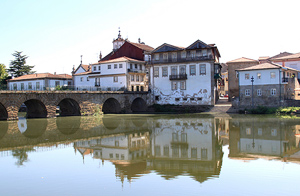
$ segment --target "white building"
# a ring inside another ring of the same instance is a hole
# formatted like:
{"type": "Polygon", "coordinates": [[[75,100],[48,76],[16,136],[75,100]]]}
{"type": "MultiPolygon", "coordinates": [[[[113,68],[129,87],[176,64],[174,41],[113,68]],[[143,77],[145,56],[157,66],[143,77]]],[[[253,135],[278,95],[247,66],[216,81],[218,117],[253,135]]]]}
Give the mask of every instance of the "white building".
{"type": "Polygon", "coordinates": [[[184,48],[175,46],[168,44],[164,44],[152,51],[152,65],[150,83],[153,93],[155,103],[160,104],[192,105],[214,105],[217,94],[217,83],[215,78],[218,78],[220,71],[219,59],[220,55],[218,49],[214,44],[208,45],[198,39],[188,47],[184,48]]]}
{"type": "Polygon", "coordinates": [[[239,100],[241,106],[250,106],[253,101],[253,106],[257,106],[261,105],[266,106],[276,106],[280,105],[282,100],[289,99],[299,99],[299,82],[297,77],[299,72],[297,70],[272,63],[263,63],[246,68],[238,70],[239,86],[239,100]],[[253,93],[252,90],[252,80],[253,82],[253,93]]]}
{"type": "Polygon", "coordinates": [[[80,64],[78,68],[77,69],[73,71],[73,76],[74,86],[75,90],[93,90],[94,88],[94,82],[89,78],[91,71],[91,65],[86,65],[80,64]]]}
{"type": "Polygon", "coordinates": [[[25,75],[15,78],[8,80],[8,88],[11,90],[54,90],[58,88],[66,88],[70,86],[72,86],[73,82],[72,81],[72,76],[67,74],[61,74],[39,73],[35,73],[37,74],[33,74],[25,75]]]}
{"type": "Polygon", "coordinates": [[[281,57],[276,58],[272,58],[271,61],[275,63],[283,66],[284,67],[288,67],[293,69],[300,70],[300,53],[295,53],[297,54],[293,54],[281,57]]]}

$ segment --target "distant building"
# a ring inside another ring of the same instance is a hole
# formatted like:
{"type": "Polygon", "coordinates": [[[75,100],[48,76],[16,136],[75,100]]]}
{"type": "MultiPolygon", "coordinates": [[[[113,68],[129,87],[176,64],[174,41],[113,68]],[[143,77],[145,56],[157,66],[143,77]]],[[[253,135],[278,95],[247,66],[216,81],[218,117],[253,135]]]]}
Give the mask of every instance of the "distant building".
{"type": "Polygon", "coordinates": [[[90,89],[94,87],[94,84],[92,80],[89,79],[91,71],[92,73],[91,69],[91,65],[86,65],[80,64],[77,69],[73,71],[73,79],[75,90],[92,90],[90,89]]]}
{"type": "Polygon", "coordinates": [[[8,88],[11,90],[55,90],[58,86],[67,88],[73,85],[72,78],[72,76],[67,74],[59,74],[53,73],[55,74],[47,73],[35,73],[37,74],[33,74],[25,75],[15,78],[8,80],[8,88]]]}
{"type": "Polygon", "coordinates": [[[220,78],[220,71],[221,67],[219,62],[220,54],[217,47],[213,44],[207,44],[199,40],[198,40],[186,48],[171,45],[165,43],[152,51],[152,61],[150,85],[155,103],[160,104],[192,105],[214,105],[218,95],[217,88],[217,79],[220,78]]]}
{"type": "Polygon", "coordinates": [[[287,100],[292,99],[299,100],[300,98],[298,94],[300,89],[299,81],[297,76],[298,76],[299,71],[288,67],[283,67],[280,65],[272,63],[264,63],[242,69],[238,69],[239,89],[239,103],[240,107],[251,107],[253,102],[253,107],[260,106],[270,106],[274,107],[279,106],[283,104],[283,100],[287,100]],[[252,90],[252,79],[253,81],[253,93],[252,90]]]}
{"type": "Polygon", "coordinates": [[[282,65],[283,67],[287,67],[292,68],[298,70],[300,70],[300,53],[295,53],[297,54],[293,54],[272,58],[271,60],[272,62],[282,65]]]}
{"type": "Polygon", "coordinates": [[[256,60],[251,59],[243,57],[242,57],[231,61],[229,61],[226,63],[228,66],[228,78],[229,100],[230,102],[233,97],[239,97],[239,86],[238,77],[238,73],[236,70],[245,68],[253,66],[258,64],[258,61],[256,60]]]}

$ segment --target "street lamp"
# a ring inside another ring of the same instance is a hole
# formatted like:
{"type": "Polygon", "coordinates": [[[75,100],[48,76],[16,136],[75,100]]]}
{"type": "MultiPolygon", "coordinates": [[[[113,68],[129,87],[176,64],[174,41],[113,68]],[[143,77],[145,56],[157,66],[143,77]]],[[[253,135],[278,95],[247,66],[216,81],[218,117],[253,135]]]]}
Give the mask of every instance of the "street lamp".
{"type": "Polygon", "coordinates": [[[252,92],[251,96],[252,100],[252,109],[254,105],[253,104],[253,94],[254,96],[253,91],[253,87],[254,77],[252,75],[251,79],[252,87],[252,92]]]}

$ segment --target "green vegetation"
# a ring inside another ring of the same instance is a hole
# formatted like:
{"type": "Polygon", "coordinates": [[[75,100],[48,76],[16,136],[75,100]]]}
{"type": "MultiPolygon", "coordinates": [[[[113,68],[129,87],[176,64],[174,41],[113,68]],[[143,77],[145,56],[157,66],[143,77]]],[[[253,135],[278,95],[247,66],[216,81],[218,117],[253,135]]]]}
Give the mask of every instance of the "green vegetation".
{"type": "Polygon", "coordinates": [[[290,114],[295,113],[295,112],[300,110],[300,107],[277,107],[279,108],[273,107],[259,106],[253,109],[246,109],[245,112],[248,113],[246,112],[253,114],[290,114]]]}
{"type": "Polygon", "coordinates": [[[32,70],[34,66],[32,66],[26,65],[26,59],[29,57],[25,55],[22,55],[22,52],[16,51],[12,54],[15,58],[15,60],[13,60],[10,62],[10,66],[8,70],[7,71],[11,73],[14,77],[18,77],[23,75],[32,74],[36,72],[32,70]]]}
{"type": "Polygon", "coordinates": [[[0,90],[5,90],[7,87],[7,83],[8,75],[6,71],[6,68],[4,64],[0,64],[0,90]]]}

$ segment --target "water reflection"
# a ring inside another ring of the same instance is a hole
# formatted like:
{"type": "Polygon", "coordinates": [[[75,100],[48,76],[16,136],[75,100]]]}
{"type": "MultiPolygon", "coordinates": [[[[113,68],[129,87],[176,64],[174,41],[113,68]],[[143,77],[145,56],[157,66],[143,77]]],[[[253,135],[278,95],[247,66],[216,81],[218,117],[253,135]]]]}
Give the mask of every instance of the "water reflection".
{"type": "Polygon", "coordinates": [[[31,120],[24,118],[20,118],[18,121],[18,126],[19,130],[25,137],[30,138],[37,138],[43,135],[43,134],[46,130],[47,126],[47,119],[42,118],[38,119],[31,119],[31,120]]]}
{"type": "Polygon", "coordinates": [[[292,154],[299,150],[299,139],[298,135],[300,126],[300,122],[297,120],[290,120],[271,118],[263,118],[253,117],[255,118],[243,119],[232,119],[230,127],[229,137],[230,147],[230,151],[229,156],[232,157],[244,159],[255,158],[260,158],[264,156],[279,158],[287,157],[292,154]]]}
{"type": "Polygon", "coordinates": [[[8,122],[6,121],[0,121],[0,140],[4,137],[7,132],[8,128],[8,122]]]}
{"type": "Polygon", "coordinates": [[[81,117],[79,116],[75,116],[73,117],[63,117],[57,118],[56,123],[57,129],[62,133],[66,135],[71,135],[75,133],[79,130],[81,123],[81,117]]]}

